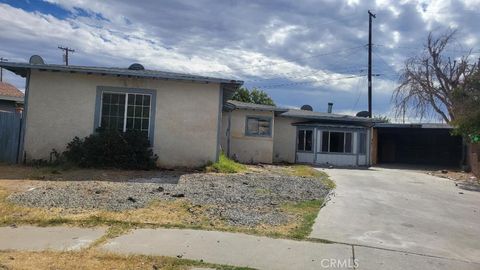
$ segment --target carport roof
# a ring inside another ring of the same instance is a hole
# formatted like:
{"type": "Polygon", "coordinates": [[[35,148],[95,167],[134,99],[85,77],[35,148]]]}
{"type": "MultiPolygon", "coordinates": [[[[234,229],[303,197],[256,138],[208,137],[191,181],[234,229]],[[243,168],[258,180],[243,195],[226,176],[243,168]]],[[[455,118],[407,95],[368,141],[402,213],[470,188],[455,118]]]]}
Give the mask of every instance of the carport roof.
{"type": "Polygon", "coordinates": [[[369,118],[346,115],[322,112],[318,112],[303,110],[294,109],[290,109],[286,112],[281,114],[280,116],[285,117],[298,118],[314,120],[327,120],[347,122],[353,122],[372,123],[378,121],[374,119],[369,118]]]}
{"type": "Polygon", "coordinates": [[[453,127],[447,124],[443,123],[410,123],[406,124],[398,123],[376,123],[374,127],[377,128],[407,128],[435,129],[453,129],[453,127]]]}

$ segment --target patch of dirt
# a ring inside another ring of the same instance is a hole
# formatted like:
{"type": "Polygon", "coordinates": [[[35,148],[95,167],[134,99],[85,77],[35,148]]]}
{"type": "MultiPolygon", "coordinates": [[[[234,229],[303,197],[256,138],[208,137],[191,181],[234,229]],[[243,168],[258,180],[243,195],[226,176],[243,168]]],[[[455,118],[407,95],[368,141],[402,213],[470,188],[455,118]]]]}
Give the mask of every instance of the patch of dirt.
{"type": "Polygon", "coordinates": [[[444,170],[436,170],[438,171],[434,171],[428,172],[428,174],[439,177],[444,178],[455,181],[455,185],[462,189],[466,190],[475,191],[479,191],[480,193],[480,179],[471,173],[468,173],[464,171],[444,170]]]}
{"type": "Polygon", "coordinates": [[[82,176],[83,181],[33,181],[19,180],[1,181],[0,183],[26,181],[23,185],[7,198],[8,201],[20,205],[32,207],[71,209],[71,211],[89,209],[94,210],[121,211],[144,208],[156,201],[170,202],[179,200],[186,201],[193,206],[189,211],[195,211],[195,206],[207,210],[207,214],[214,220],[222,220],[231,225],[256,226],[261,224],[274,225],[287,224],[293,217],[281,209],[284,204],[316,200],[324,200],[330,189],[319,178],[294,176],[285,174],[284,167],[276,166],[253,166],[254,171],[240,174],[186,173],[173,177],[171,171],[155,171],[151,178],[141,174],[141,178],[129,178],[124,181],[98,181],[86,180],[86,176],[82,176]],[[176,177],[176,181],[171,180],[176,177]]]}

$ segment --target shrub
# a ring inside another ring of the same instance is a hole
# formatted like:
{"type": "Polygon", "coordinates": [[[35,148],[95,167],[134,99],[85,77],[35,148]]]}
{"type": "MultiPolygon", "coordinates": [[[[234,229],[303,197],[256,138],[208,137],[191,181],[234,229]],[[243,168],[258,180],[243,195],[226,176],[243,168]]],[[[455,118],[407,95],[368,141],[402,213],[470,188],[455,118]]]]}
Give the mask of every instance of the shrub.
{"type": "Polygon", "coordinates": [[[242,164],[238,163],[233,160],[229,159],[224,153],[221,153],[221,154],[218,161],[206,167],[206,171],[209,172],[230,173],[235,173],[242,172],[246,170],[246,166],[242,164]]]}
{"type": "Polygon", "coordinates": [[[150,142],[143,132],[135,131],[128,131],[124,133],[114,130],[99,130],[97,132],[83,139],[76,137],[67,145],[67,150],[63,153],[67,161],[75,164],[81,167],[110,167],[126,169],[150,169],[154,168],[157,157],[152,151],[150,147],[150,142]]]}

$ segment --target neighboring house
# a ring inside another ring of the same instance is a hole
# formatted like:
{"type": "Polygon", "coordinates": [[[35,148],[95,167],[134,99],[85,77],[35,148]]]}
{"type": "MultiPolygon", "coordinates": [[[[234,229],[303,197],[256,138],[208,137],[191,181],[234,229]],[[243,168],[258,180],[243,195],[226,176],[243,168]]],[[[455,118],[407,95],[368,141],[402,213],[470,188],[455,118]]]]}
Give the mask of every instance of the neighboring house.
{"type": "Polygon", "coordinates": [[[17,112],[22,110],[23,106],[24,98],[24,94],[14,86],[8,83],[4,82],[0,82],[0,112],[17,112]]]}
{"type": "Polygon", "coordinates": [[[346,166],[367,166],[371,164],[370,151],[371,131],[374,121],[368,118],[302,110],[280,108],[275,106],[259,105],[234,101],[230,101],[224,108],[222,149],[231,157],[245,163],[269,163],[276,162],[299,163],[346,166]]]}
{"type": "Polygon", "coordinates": [[[396,124],[380,122],[374,119],[306,110],[289,109],[272,106],[252,104],[235,101],[230,101],[224,107],[222,149],[230,157],[244,163],[274,163],[279,162],[312,164],[318,165],[353,166],[366,166],[378,164],[408,164],[456,167],[466,163],[461,137],[451,135],[452,127],[445,124],[396,124]]]}
{"type": "Polygon", "coordinates": [[[52,148],[62,152],[68,143],[76,136],[83,137],[90,135],[99,127],[117,128],[123,131],[132,129],[144,131],[151,141],[153,152],[158,155],[158,165],[164,167],[184,166],[189,167],[201,166],[218,159],[219,151],[222,107],[243,82],[241,81],[159,71],[145,70],[140,64],[134,64],[127,68],[110,68],[79,66],[69,66],[45,64],[39,56],[32,56],[30,63],[1,62],[0,66],[26,78],[26,90],[23,139],[20,148],[20,157],[25,156],[27,162],[33,159],[48,159],[52,148]]]}

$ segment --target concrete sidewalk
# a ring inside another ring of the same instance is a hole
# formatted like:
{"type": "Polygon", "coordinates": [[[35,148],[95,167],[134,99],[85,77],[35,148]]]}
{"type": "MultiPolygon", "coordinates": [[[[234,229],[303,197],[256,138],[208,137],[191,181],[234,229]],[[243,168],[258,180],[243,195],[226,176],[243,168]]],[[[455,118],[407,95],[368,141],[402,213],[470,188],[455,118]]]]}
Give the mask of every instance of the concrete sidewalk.
{"type": "MultiPolygon", "coordinates": [[[[441,270],[460,269],[471,270],[480,269],[480,264],[455,260],[368,247],[354,246],[347,244],[328,244],[305,241],[298,241],[283,239],[275,239],[264,237],[233,233],[209,231],[170,229],[137,229],[128,234],[112,239],[98,248],[105,251],[123,254],[135,254],[167,256],[196,260],[202,260],[209,263],[224,264],[235,266],[245,266],[260,269],[284,270],[301,269],[352,269],[356,262],[357,269],[393,269],[397,270],[404,269],[414,270],[435,269],[441,270]]],[[[76,250],[87,247],[105,233],[105,229],[86,229],[70,227],[51,227],[43,228],[27,226],[16,228],[6,227],[0,228],[0,250],[76,250]]]]}
{"type": "MultiPolygon", "coordinates": [[[[352,252],[352,247],[347,245],[333,244],[325,244],[302,241],[297,241],[254,236],[236,233],[192,230],[166,229],[138,229],[131,233],[111,240],[102,247],[104,250],[118,253],[175,256],[188,259],[201,260],[211,263],[250,267],[260,269],[274,269],[283,270],[302,269],[306,270],[313,269],[321,269],[330,265],[330,260],[341,262],[343,266],[353,265],[352,252]]],[[[348,267],[339,267],[335,269],[348,269],[348,267]]]]}
{"type": "Polygon", "coordinates": [[[87,247],[106,232],[104,228],[87,229],[70,227],[44,227],[22,226],[17,228],[11,227],[0,227],[0,250],[22,250],[29,251],[52,250],[58,251],[77,250],[87,247]]]}
{"type": "Polygon", "coordinates": [[[206,262],[271,270],[314,269],[352,269],[356,261],[358,269],[380,269],[384,270],[391,269],[398,270],[402,269],[417,270],[431,269],[446,270],[455,269],[476,270],[480,269],[480,264],[456,260],[414,254],[390,250],[341,244],[329,244],[281,239],[277,239],[234,233],[207,231],[170,229],[138,229],[130,233],[111,240],[101,248],[107,251],[128,254],[138,254],[172,256],[196,260],[202,260],[206,262]]]}

